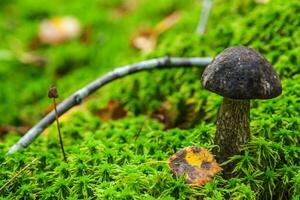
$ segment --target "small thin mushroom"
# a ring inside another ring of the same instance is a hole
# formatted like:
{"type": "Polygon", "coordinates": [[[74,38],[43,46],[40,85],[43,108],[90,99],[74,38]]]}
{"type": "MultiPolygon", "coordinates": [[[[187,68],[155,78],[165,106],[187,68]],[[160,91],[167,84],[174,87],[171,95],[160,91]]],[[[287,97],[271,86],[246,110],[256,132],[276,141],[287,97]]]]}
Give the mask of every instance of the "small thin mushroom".
{"type": "Polygon", "coordinates": [[[56,101],[55,99],[59,97],[57,89],[55,86],[51,86],[48,91],[48,97],[51,99],[53,99],[54,110],[55,112],[55,116],[57,124],[58,133],[59,137],[61,150],[63,155],[64,160],[67,164],[67,159],[64,149],[63,141],[62,138],[60,128],[59,118],[57,110],[56,101]]]}
{"type": "MultiPolygon", "coordinates": [[[[202,76],[202,86],[211,91],[224,97],[222,104],[219,110],[217,122],[217,128],[215,136],[215,144],[219,146],[219,152],[215,152],[218,162],[224,162],[230,157],[240,152],[242,145],[246,144],[250,139],[250,99],[269,99],[274,98],[280,95],[282,91],[282,88],[280,79],[273,67],[263,56],[253,49],[243,46],[234,46],[226,49],[215,58],[211,64],[206,67],[202,76]]],[[[228,172],[232,169],[223,169],[228,172]]]]}

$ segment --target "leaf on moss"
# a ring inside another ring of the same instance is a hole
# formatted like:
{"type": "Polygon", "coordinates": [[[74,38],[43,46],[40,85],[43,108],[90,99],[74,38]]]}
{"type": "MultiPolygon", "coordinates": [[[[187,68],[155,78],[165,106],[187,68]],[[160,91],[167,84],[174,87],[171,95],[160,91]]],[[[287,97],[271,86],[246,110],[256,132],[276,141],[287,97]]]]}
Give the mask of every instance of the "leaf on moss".
{"type": "Polygon", "coordinates": [[[151,113],[151,117],[158,120],[160,123],[164,124],[166,130],[172,128],[177,127],[181,129],[187,129],[193,127],[199,123],[206,115],[204,108],[203,108],[205,104],[206,100],[204,100],[199,106],[199,103],[191,100],[191,99],[186,100],[182,99],[183,100],[180,100],[176,103],[172,103],[169,101],[162,102],[159,108],[155,110],[151,113]]]}
{"type": "Polygon", "coordinates": [[[96,111],[97,116],[98,116],[103,120],[105,121],[113,119],[112,120],[123,118],[127,115],[127,111],[119,101],[115,100],[110,100],[108,103],[107,107],[105,108],[100,109],[96,111]]]}
{"type": "Polygon", "coordinates": [[[156,46],[157,42],[157,40],[160,34],[165,32],[174,26],[179,20],[181,16],[179,12],[176,11],[167,16],[161,21],[153,28],[145,28],[145,27],[138,30],[133,36],[130,41],[130,43],[132,47],[142,51],[143,52],[149,52],[153,50],[156,46]]]}
{"type": "Polygon", "coordinates": [[[130,42],[131,46],[136,49],[140,50],[143,52],[148,52],[152,51],[155,47],[157,42],[157,35],[155,31],[149,28],[143,28],[139,30],[135,33],[130,42]]]}
{"type": "Polygon", "coordinates": [[[82,31],[81,38],[80,36],[80,41],[84,44],[89,44],[91,41],[92,28],[90,27],[85,27],[82,31]]]}
{"type": "Polygon", "coordinates": [[[47,44],[56,44],[64,42],[68,40],[73,39],[77,37],[81,34],[81,26],[78,20],[74,17],[68,16],[64,16],[66,17],[56,17],[49,19],[43,20],[40,25],[39,30],[39,35],[38,35],[41,42],[47,44]]]}
{"type": "Polygon", "coordinates": [[[7,125],[4,125],[0,126],[0,137],[7,134],[7,133],[14,132],[19,134],[22,135],[28,131],[30,127],[27,125],[16,127],[18,126],[7,125]]]}
{"type": "Polygon", "coordinates": [[[160,107],[151,114],[151,117],[157,120],[161,123],[164,124],[165,128],[165,129],[169,129],[173,127],[174,127],[174,122],[178,114],[174,113],[174,109],[172,109],[172,105],[169,102],[165,101],[167,102],[163,102],[160,107]]]}
{"type": "Polygon", "coordinates": [[[18,60],[19,59],[21,63],[26,64],[31,64],[42,67],[46,66],[48,62],[48,59],[45,57],[35,52],[26,52],[25,54],[25,52],[21,54],[18,56],[18,60]]]}
{"type": "Polygon", "coordinates": [[[173,155],[169,160],[169,165],[173,173],[178,176],[186,176],[186,182],[192,185],[203,186],[207,182],[211,180],[216,174],[222,170],[222,169],[216,161],[211,153],[207,150],[203,148],[195,147],[187,147],[182,149],[178,152],[173,155]]]}
{"type": "Polygon", "coordinates": [[[127,15],[131,12],[135,10],[137,7],[139,2],[136,0],[124,0],[120,6],[116,7],[112,10],[113,17],[117,18],[121,18],[127,15]]]}

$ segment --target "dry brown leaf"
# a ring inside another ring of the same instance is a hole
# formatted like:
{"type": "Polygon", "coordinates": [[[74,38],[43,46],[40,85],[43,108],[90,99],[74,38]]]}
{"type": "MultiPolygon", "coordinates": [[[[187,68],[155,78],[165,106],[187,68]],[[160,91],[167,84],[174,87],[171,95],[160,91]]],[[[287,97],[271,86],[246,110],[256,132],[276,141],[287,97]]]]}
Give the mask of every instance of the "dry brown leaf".
{"type": "Polygon", "coordinates": [[[91,37],[92,29],[91,27],[87,27],[83,29],[82,32],[80,39],[80,41],[84,44],[89,44],[91,41],[91,37]]]}
{"type": "Polygon", "coordinates": [[[177,176],[186,176],[186,183],[197,186],[203,186],[207,182],[211,180],[216,174],[222,170],[222,169],[216,161],[211,153],[207,150],[203,148],[195,147],[187,147],[182,149],[178,152],[173,155],[169,160],[169,165],[173,173],[177,176]]]}
{"type": "Polygon", "coordinates": [[[168,30],[176,24],[179,20],[181,16],[179,12],[177,11],[175,11],[166,17],[155,26],[154,31],[155,32],[158,34],[160,34],[167,31],[168,30]]]}
{"type": "Polygon", "coordinates": [[[25,134],[29,129],[31,127],[27,126],[20,126],[16,127],[18,126],[7,125],[4,125],[0,126],[0,136],[4,135],[10,132],[14,132],[17,133],[21,135],[25,134]]]}
{"type": "Polygon", "coordinates": [[[119,101],[115,100],[110,100],[108,103],[107,107],[105,108],[100,109],[96,111],[96,113],[102,120],[106,121],[110,120],[114,120],[122,118],[126,116],[127,114],[127,110],[121,105],[119,101]]]}
{"type": "Polygon", "coordinates": [[[158,36],[153,30],[145,28],[146,29],[141,29],[132,37],[131,42],[131,46],[143,52],[149,52],[153,50],[156,47],[157,39],[158,36]]]}
{"type": "Polygon", "coordinates": [[[28,49],[33,50],[33,51],[36,50],[41,47],[42,44],[39,37],[37,36],[35,36],[30,42],[28,45],[28,49]]]}
{"type": "Polygon", "coordinates": [[[154,29],[148,28],[143,28],[138,30],[133,36],[130,41],[131,46],[144,52],[149,52],[153,50],[156,46],[157,42],[157,40],[160,34],[167,31],[168,30],[178,22],[180,18],[180,13],[176,11],[169,15],[156,25],[154,29]]]}
{"type": "Polygon", "coordinates": [[[169,102],[165,101],[167,102],[163,102],[160,107],[151,114],[151,117],[158,120],[160,123],[164,124],[165,128],[165,129],[169,129],[174,127],[174,122],[176,118],[177,114],[175,113],[174,112],[172,106],[169,102]]]}
{"type": "Polygon", "coordinates": [[[48,59],[47,58],[42,56],[35,52],[25,52],[27,53],[22,53],[19,57],[20,62],[24,64],[31,64],[36,65],[42,67],[46,66],[48,62],[48,59]]]}
{"type": "Polygon", "coordinates": [[[136,0],[124,0],[122,4],[121,5],[117,7],[112,10],[113,17],[118,18],[124,17],[125,16],[136,9],[138,5],[138,1],[136,0]]]}
{"type": "Polygon", "coordinates": [[[172,128],[177,127],[181,129],[187,129],[192,127],[199,123],[199,121],[201,121],[205,115],[204,111],[203,111],[202,107],[197,105],[198,102],[194,102],[194,100],[189,99],[187,100],[179,103],[179,106],[175,105],[173,105],[168,101],[163,102],[158,109],[154,110],[155,111],[151,113],[150,117],[156,119],[160,122],[165,125],[165,129],[169,129],[172,128]]]}
{"type": "Polygon", "coordinates": [[[54,17],[50,19],[43,20],[40,25],[39,28],[39,33],[38,35],[41,42],[45,44],[56,44],[64,42],[68,40],[73,39],[77,37],[81,34],[81,27],[79,21],[74,17],[69,16],[66,16],[62,17],[54,17]]]}

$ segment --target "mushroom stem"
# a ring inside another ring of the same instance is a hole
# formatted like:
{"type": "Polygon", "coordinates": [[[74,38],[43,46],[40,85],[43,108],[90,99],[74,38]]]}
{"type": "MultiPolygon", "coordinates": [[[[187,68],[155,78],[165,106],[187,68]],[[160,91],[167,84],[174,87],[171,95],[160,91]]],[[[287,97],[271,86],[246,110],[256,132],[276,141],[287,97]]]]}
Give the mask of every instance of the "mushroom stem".
{"type": "MultiPolygon", "coordinates": [[[[224,97],[223,101],[218,114],[217,125],[217,129],[215,137],[215,144],[219,146],[219,152],[217,153],[215,152],[218,162],[223,162],[233,155],[238,154],[241,150],[241,146],[249,141],[250,137],[250,99],[242,100],[237,100],[224,97]]],[[[228,166],[229,169],[224,168],[225,172],[231,171],[230,166],[228,166]]]]}

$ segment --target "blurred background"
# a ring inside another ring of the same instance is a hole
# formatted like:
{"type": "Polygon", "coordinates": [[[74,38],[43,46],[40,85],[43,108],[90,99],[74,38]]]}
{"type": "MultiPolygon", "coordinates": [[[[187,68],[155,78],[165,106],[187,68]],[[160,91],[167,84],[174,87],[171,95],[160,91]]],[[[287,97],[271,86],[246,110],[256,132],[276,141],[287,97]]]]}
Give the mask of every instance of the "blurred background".
{"type": "MultiPolygon", "coordinates": [[[[22,135],[43,116],[52,109],[51,102],[47,97],[47,88],[54,83],[58,88],[61,101],[75,91],[106,72],[115,67],[155,57],[168,55],[173,56],[213,56],[230,45],[243,44],[257,49],[274,63],[281,76],[292,76],[300,70],[287,64],[296,64],[299,60],[298,50],[299,36],[299,31],[290,28],[299,25],[299,19],[296,14],[300,7],[296,0],[286,4],[278,0],[268,1],[264,0],[214,0],[213,4],[204,33],[201,35],[196,32],[204,1],[196,0],[90,0],[83,1],[79,0],[66,1],[57,0],[0,0],[0,136],[12,131],[22,135]],[[288,59],[282,52],[288,52],[293,59],[288,59]],[[294,17],[290,17],[291,13],[295,13],[294,17]]],[[[200,88],[199,79],[201,70],[193,69],[183,69],[178,71],[142,73],[117,81],[106,87],[92,97],[93,101],[88,109],[94,111],[106,105],[111,99],[115,99],[133,115],[163,113],[167,110],[172,113],[167,125],[171,127],[191,127],[200,120],[211,120],[215,114],[219,99],[213,104],[207,101],[207,92],[197,93],[200,88]],[[201,109],[206,111],[207,115],[199,114],[201,109]],[[189,118],[189,122],[182,120],[182,118],[189,118]]]]}
{"type": "Polygon", "coordinates": [[[1,0],[0,5],[0,88],[0,133],[9,131],[9,126],[24,127],[20,132],[31,126],[42,116],[51,109],[51,103],[47,98],[47,89],[52,83],[58,86],[61,100],[73,92],[112,68],[135,61],[141,60],[145,53],[133,47],[132,41],[142,32],[153,32],[156,25],[170,15],[175,14],[174,33],[181,27],[192,33],[195,31],[200,10],[201,2],[190,0],[186,1],[162,0],[154,2],[149,0],[95,0],[81,1],[43,0],[39,1],[31,0],[1,0]],[[183,17],[194,19],[194,25],[189,27],[177,22],[183,17]],[[192,9],[193,13],[188,14],[192,9]]]}

